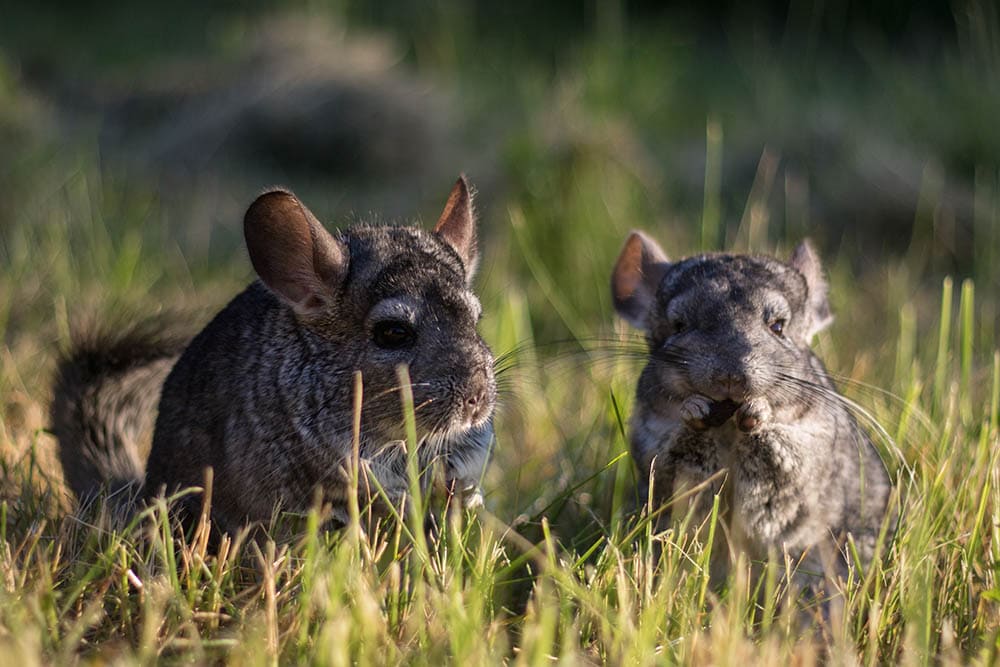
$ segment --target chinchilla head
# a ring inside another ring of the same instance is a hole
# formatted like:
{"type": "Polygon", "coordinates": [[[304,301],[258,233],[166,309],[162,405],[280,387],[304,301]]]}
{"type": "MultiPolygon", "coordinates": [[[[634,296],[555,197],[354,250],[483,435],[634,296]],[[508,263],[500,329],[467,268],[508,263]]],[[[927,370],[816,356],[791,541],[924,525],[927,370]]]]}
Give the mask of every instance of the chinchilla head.
{"type": "Polygon", "coordinates": [[[345,406],[320,406],[324,409],[351,409],[356,370],[361,370],[363,383],[362,434],[379,439],[401,439],[403,418],[398,367],[408,366],[418,432],[421,437],[451,434],[484,424],[492,416],[496,394],[492,354],[476,330],[482,307],[469,286],[477,263],[476,227],[470,192],[464,177],[459,179],[433,232],[414,227],[355,226],[332,236],[293,194],[279,189],[260,196],[250,207],[245,217],[245,233],[251,261],[262,282],[293,312],[307,344],[299,347],[319,358],[285,361],[305,367],[304,376],[322,373],[325,386],[338,385],[332,395],[343,396],[345,406]]]}
{"type": "Polygon", "coordinates": [[[760,396],[776,399],[769,391],[786,375],[802,376],[811,374],[809,345],[814,335],[832,321],[821,264],[809,241],[801,242],[787,263],[768,257],[741,255],[709,254],[671,262],[656,242],[637,230],[628,237],[612,275],[612,294],[616,309],[623,318],[646,333],[650,355],[649,371],[653,373],[659,386],[670,396],[682,398],[696,392],[717,401],[730,400],[738,403],[760,396]]]}

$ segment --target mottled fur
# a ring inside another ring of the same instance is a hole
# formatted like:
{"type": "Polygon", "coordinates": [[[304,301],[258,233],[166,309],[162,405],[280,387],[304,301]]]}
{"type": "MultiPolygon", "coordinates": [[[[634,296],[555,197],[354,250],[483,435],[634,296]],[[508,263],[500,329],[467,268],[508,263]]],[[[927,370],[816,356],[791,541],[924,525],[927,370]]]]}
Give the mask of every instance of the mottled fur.
{"type": "Polygon", "coordinates": [[[891,481],[870,439],[841,398],[822,363],[808,347],[814,334],[831,320],[820,262],[808,244],[801,245],[787,264],[769,257],[711,254],[671,262],[653,240],[638,232],[629,237],[615,270],[611,286],[617,309],[625,318],[646,332],[650,358],[640,377],[630,436],[632,453],[643,481],[642,492],[657,508],[723,470],[727,471],[682,509],[669,508],[676,515],[692,508],[696,525],[707,517],[713,493],[721,493],[724,544],[723,559],[740,549],[756,560],[786,551],[803,573],[844,573],[847,562],[843,543],[848,534],[854,538],[863,563],[870,562],[885,513],[891,481]],[[717,427],[705,422],[712,408],[724,402],[737,404],[734,416],[717,427]]]}
{"type": "MultiPolygon", "coordinates": [[[[248,250],[261,279],[235,298],[190,342],[178,360],[156,357],[156,363],[173,368],[163,384],[152,447],[145,468],[145,492],[150,495],[202,484],[206,467],[214,468],[213,518],[226,530],[248,521],[267,521],[276,507],[292,511],[307,510],[319,489],[338,519],[345,520],[352,435],[355,371],[361,371],[364,386],[360,449],[361,462],[394,502],[400,499],[408,486],[398,366],[409,366],[422,468],[440,458],[452,488],[474,493],[489,456],[495,389],[492,354],[475,330],[481,306],[469,286],[476,257],[474,220],[468,188],[460,179],[434,232],[412,227],[355,227],[331,236],[289,192],[277,191],[262,195],[246,214],[248,250]],[[413,335],[406,344],[390,349],[377,343],[376,327],[400,322],[413,335]]],[[[103,458],[122,458],[134,464],[124,472],[141,476],[143,455],[121,438],[97,438],[82,450],[78,433],[121,419],[116,409],[81,416],[75,398],[95,382],[84,378],[72,387],[57,385],[53,419],[78,423],[58,432],[64,465],[69,471],[87,450],[98,450],[103,458]]],[[[80,494],[106,475],[99,464],[83,471],[73,488],[80,494]]],[[[166,372],[148,374],[145,390],[154,397],[166,372]]],[[[362,472],[362,507],[378,493],[362,472]]],[[[97,365],[94,376],[104,384],[114,383],[118,377],[97,365]]],[[[139,387],[118,387],[122,395],[140,394],[139,387]]],[[[144,369],[145,357],[139,356],[128,367],[144,369]]],[[[146,409],[155,405],[155,397],[138,406],[146,409]]]]}

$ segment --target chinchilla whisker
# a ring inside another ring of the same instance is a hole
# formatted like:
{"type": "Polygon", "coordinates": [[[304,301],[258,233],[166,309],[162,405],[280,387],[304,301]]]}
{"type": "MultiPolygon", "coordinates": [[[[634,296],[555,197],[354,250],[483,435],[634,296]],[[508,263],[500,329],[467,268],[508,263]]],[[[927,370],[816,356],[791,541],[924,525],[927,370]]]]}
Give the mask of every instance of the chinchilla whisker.
{"type": "Polygon", "coordinates": [[[436,401],[434,398],[430,398],[418,404],[415,404],[413,408],[413,412],[416,413],[425,408],[436,401]]]}
{"type": "Polygon", "coordinates": [[[494,371],[494,378],[498,380],[503,377],[508,376],[513,372],[521,370],[525,367],[522,363],[515,361],[508,361],[501,365],[494,366],[493,373],[494,371]]]}
{"type": "Polygon", "coordinates": [[[522,356],[530,353],[535,350],[535,346],[534,342],[529,340],[516,344],[511,348],[494,357],[494,365],[499,364],[512,359],[517,359],[522,356]]]}
{"type": "Polygon", "coordinates": [[[527,417],[526,406],[527,402],[519,395],[515,393],[499,394],[496,402],[494,414],[497,417],[504,418],[512,414],[517,416],[523,419],[527,417]]]}
{"type": "Polygon", "coordinates": [[[495,375],[503,371],[518,367],[523,362],[516,356],[511,356],[509,357],[495,359],[492,366],[495,375]]]}
{"type": "Polygon", "coordinates": [[[522,404],[525,399],[525,393],[526,389],[522,386],[517,384],[498,384],[497,389],[496,410],[501,412],[501,408],[508,407],[514,404],[522,404]]]}
{"type": "Polygon", "coordinates": [[[644,338],[637,336],[584,336],[580,337],[546,341],[535,343],[534,348],[541,350],[545,350],[562,347],[576,347],[582,349],[597,349],[607,346],[617,346],[633,344],[638,345],[645,345],[644,338]]]}
{"type": "Polygon", "coordinates": [[[502,387],[507,387],[516,386],[524,382],[526,378],[530,378],[530,374],[525,373],[523,374],[506,373],[495,377],[494,378],[494,383],[498,390],[502,387]]]}
{"type": "Polygon", "coordinates": [[[922,427],[928,431],[933,430],[933,423],[928,415],[918,405],[908,401],[903,397],[895,393],[872,384],[839,374],[828,373],[835,382],[860,390],[870,396],[884,399],[901,409],[909,409],[912,415],[922,427]]]}
{"type": "Polygon", "coordinates": [[[641,339],[601,338],[588,338],[570,339],[538,343],[533,350],[540,356],[547,358],[555,358],[565,355],[577,356],[582,355],[586,356],[603,353],[608,351],[629,350],[644,354],[648,352],[648,347],[645,341],[641,339]]]}
{"type": "MultiPolygon", "coordinates": [[[[906,405],[905,399],[901,396],[891,391],[870,383],[866,382],[844,375],[831,372],[826,369],[826,375],[831,379],[837,383],[848,385],[855,388],[863,390],[873,395],[879,396],[901,405],[906,405]]],[[[794,373],[801,370],[786,364],[771,364],[773,368],[794,373]]]]}
{"type": "Polygon", "coordinates": [[[827,373],[834,381],[864,390],[897,402],[905,403],[905,399],[901,396],[891,391],[870,383],[855,379],[845,375],[832,373],[827,370],[827,373]]]}
{"type": "Polygon", "coordinates": [[[875,415],[871,413],[868,409],[849,398],[833,390],[806,379],[786,374],[780,374],[780,377],[793,383],[799,388],[810,392],[812,396],[822,398],[834,403],[838,403],[852,413],[877,432],[882,440],[893,449],[902,461],[902,454],[893,438],[881,424],[875,415]]]}
{"type": "MultiPolygon", "coordinates": [[[[841,374],[833,373],[826,369],[826,375],[836,382],[857,388],[885,398],[897,403],[906,405],[905,399],[901,396],[891,391],[870,383],[866,382],[841,374]]],[[[788,371],[794,373],[800,369],[784,364],[771,364],[775,369],[788,371]]]]}
{"type": "Polygon", "coordinates": [[[562,362],[567,361],[577,366],[633,359],[638,360],[645,359],[646,353],[635,352],[624,350],[604,349],[587,351],[577,350],[566,350],[553,354],[544,356],[537,363],[540,368],[549,368],[562,362]]]}

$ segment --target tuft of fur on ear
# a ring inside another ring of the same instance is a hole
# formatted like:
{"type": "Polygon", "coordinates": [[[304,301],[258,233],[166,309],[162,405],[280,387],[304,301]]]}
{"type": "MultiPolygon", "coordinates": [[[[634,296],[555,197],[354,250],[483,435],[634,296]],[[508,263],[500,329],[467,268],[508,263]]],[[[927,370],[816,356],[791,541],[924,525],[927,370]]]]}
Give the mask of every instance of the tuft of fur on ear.
{"type": "Polygon", "coordinates": [[[471,282],[478,264],[478,253],[475,215],[470,188],[463,173],[457,180],[449,196],[442,213],[433,231],[441,237],[460,257],[466,270],[466,281],[471,282]]]}
{"type": "Polygon", "coordinates": [[[251,261],[262,282],[298,313],[304,315],[315,314],[332,304],[337,290],[347,275],[348,261],[347,251],[291,192],[279,189],[261,194],[249,207],[244,219],[244,233],[251,261]]]}
{"type": "Polygon", "coordinates": [[[789,265],[805,277],[808,292],[807,299],[807,307],[809,318],[809,324],[806,331],[806,342],[810,341],[815,334],[829,326],[832,321],[833,317],[828,298],[828,284],[826,280],[820,259],[811,242],[806,238],[794,250],[789,261],[789,265]]]}
{"type": "Polygon", "coordinates": [[[624,319],[637,328],[646,330],[648,313],[655,303],[656,293],[660,282],[670,264],[666,254],[655,241],[640,231],[632,231],[625,243],[612,273],[611,288],[615,309],[624,319]]]}

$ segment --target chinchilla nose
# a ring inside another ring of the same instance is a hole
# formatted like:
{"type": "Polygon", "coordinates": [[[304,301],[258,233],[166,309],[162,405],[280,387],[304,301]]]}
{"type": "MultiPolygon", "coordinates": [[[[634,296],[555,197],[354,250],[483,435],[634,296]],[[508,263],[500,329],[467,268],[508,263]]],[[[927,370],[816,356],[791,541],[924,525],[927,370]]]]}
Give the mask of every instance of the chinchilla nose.
{"type": "Polygon", "coordinates": [[[742,399],[746,392],[747,388],[747,380],[744,374],[734,371],[725,371],[716,376],[715,383],[721,393],[725,393],[725,398],[734,399],[742,399]]]}
{"type": "Polygon", "coordinates": [[[479,390],[465,399],[466,411],[470,417],[476,417],[482,409],[481,405],[485,403],[485,390],[479,390]]]}
{"type": "Polygon", "coordinates": [[[490,374],[481,370],[474,374],[466,386],[464,400],[464,406],[466,417],[474,421],[480,421],[492,411],[495,392],[490,374]]]}

